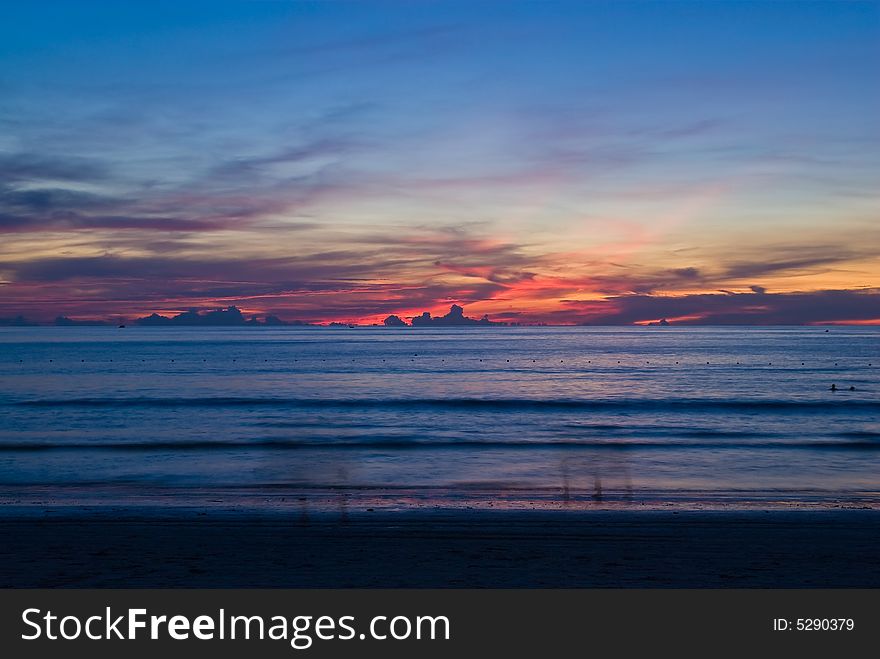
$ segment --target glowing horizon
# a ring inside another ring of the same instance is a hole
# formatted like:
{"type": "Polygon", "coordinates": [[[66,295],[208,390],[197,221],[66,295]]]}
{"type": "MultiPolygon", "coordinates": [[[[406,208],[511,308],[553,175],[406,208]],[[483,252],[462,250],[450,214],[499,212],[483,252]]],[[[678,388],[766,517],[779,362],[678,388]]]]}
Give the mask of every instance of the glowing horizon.
{"type": "Polygon", "coordinates": [[[441,315],[458,303],[468,316],[531,324],[644,324],[664,318],[685,323],[746,324],[880,323],[880,81],[880,2],[440,3],[414,6],[354,3],[236,2],[109,6],[105,3],[9,3],[0,12],[0,318],[130,318],[236,305],[248,315],[275,315],[287,321],[379,323],[387,316],[441,315]]]}

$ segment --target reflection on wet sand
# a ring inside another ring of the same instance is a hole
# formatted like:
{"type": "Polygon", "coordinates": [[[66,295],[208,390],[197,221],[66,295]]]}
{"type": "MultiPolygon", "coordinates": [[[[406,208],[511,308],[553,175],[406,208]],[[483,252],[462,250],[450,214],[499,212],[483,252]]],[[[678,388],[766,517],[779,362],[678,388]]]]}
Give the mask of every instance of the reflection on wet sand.
{"type": "Polygon", "coordinates": [[[603,487],[603,478],[607,488],[610,482],[614,491],[625,501],[633,501],[633,488],[629,463],[625,452],[616,452],[610,455],[598,453],[588,456],[564,456],[560,462],[560,471],[562,479],[561,502],[568,507],[574,500],[583,501],[585,497],[600,504],[606,497],[606,491],[603,487]]]}

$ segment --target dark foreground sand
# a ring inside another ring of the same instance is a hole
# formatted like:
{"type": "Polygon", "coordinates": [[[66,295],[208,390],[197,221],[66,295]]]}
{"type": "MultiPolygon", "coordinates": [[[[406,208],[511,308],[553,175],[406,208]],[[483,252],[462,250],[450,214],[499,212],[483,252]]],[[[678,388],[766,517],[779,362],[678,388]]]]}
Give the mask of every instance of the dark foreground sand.
{"type": "Polygon", "coordinates": [[[843,510],[839,511],[609,512],[445,512],[363,513],[292,520],[276,517],[204,516],[111,518],[107,516],[73,516],[49,518],[7,518],[0,520],[0,584],[4,587],[852,587],[880,587],[880,511],[843,510]]]}

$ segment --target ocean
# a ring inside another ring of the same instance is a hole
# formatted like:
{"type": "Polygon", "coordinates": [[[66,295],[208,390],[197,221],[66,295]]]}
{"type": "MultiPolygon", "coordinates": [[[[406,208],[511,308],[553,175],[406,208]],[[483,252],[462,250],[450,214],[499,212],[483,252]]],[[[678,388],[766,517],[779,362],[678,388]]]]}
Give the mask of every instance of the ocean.
{"type": "Polygon", "coordinates": [[[49,327],[0,329],[0,514],[44,514],[71,509],[121,511],[222,510],[236,512],[451,508],[595,508],[880,507],[880,327],[793,327],[751,328],[668,327],[312,328],[181,328],[49,327]]]}

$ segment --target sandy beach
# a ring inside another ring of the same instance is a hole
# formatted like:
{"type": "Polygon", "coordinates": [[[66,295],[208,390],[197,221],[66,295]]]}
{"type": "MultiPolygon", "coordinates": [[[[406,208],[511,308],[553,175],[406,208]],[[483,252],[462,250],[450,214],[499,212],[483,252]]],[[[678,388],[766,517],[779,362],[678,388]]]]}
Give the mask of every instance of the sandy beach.
{"type": "Polygon", "coordinates": [[[109,515],[71,515],[48,518],[8,517],[0,521],[0,587],[404,587],[673,587],[752,588],[880,587],[880,514],[870,510],[812,511],[767,511],[657,511],[517,512],[513,511],[357,512],[342,517],[328,513],[304,519],[213,514],[143,515],[115,518],[109,515]]]}

